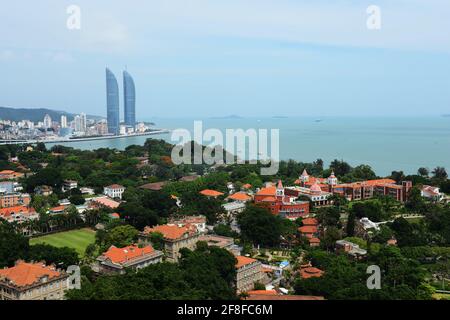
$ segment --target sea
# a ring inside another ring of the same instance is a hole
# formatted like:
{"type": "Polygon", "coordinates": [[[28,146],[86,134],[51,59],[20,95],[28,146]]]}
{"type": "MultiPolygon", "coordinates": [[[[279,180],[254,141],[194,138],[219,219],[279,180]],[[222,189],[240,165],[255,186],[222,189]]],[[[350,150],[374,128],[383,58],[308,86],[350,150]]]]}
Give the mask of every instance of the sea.
{"type": "MultiPolygon", "coordinates": [[[[247,118],[234,117],[222,118],[157,118],[143,119],[154,123],[156,128],[173,130],[178,129],[188,129],[193,135],[194,121],[202,121],[203,130],[212,128],[218,129],[225,134],[225,129],[241,129],[246,130],[279,129],[279,159],[284,160],[292,159],[304,162],[311,162],[320,158],[327,165],[334,159],[344,160],[353,166],[364,164],[370,165],[377,175],[386,176],[395,170],[414,175],[421,166],[432,169],[438,166],[444,167],[450,170],[450,117],[439,116],[407,117],[305,117],[247,118]]],[[[127,146],[135,144],[143,145],[148,138],[155,139],[162,139],[172,143],[179,142],[172,139],[172,133],[158,135],[66,143],[61,144],[79,149],[90,150],[101,148],[115,148],[123,151],[127,146]]]]}

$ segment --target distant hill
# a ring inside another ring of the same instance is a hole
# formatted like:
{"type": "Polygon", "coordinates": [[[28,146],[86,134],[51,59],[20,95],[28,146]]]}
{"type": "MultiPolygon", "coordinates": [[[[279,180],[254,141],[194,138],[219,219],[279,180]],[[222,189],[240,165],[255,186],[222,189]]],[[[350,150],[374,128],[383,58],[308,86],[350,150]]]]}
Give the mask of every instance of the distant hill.
{"type": "MultiPolygon", "coordinates": [[[[75,114],[70,113],[63,111],[52,110],[43,108],[34,109],[30,108],[20,108],[4,107],[0,107],[0,119],[5,120],[16,121],[25,120],[29,120],[33,122],[43,121],[44,115],[49,114],[53,121],[60,121],[61,115],[66,115],[68,118],[68,122],[74,119],[75,114]]],[[[104,117],[88,115],[87,118],[92,119],[99,120],[104,117]]]]}

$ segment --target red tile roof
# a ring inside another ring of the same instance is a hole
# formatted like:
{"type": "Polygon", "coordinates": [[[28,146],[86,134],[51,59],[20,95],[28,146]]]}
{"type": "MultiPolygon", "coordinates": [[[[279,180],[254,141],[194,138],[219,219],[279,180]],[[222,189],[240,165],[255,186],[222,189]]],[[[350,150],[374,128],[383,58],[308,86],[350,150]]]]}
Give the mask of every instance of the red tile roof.
{"type": "Polygon", "coordinates": [[[94,202],[109,208],[114,209],[118,208],[120,205],[120,203],[111,199],[110,199],[106,197],[102,197],[100,198],[96,198],[93,200],[94,202]]]}
{"type": "Polygon", "coordinates": [[[308,267],[304,268],[301,268],[300,273],[300,274],[303,279],[307,279],[315,277],[321,277],[324,273],[323,271],[317,268],[313,267],[308,267]]]}
{"type": "Polygon", "coordinates": [[[49,210],[55,212],[64,211],[66,207],[61,205],[61,206],[54,207],[49,210]]]}
{"type": "Polygon", "coordinates": [[[298,228],[299,232],[304,233],[316,233],[318,230],[317,226],[303,226],[298,228]]]}
{"type": "Polygon", "coordinates": [[[318,220],[315,218],[306,218],[302,220],[303,225],[306,226],[317,226],[318,224],[318,220]]]}
{"type": "Polygon", "coordinates": [[[250,196],[245,193],[241,192],[237,192],[239,193],[234,193],[234,194],[229,196],[228,199],[239,201],[248,201],[252,199],[250,196]]]}
{"type": "Polygon", "coordinates": [[[201,191],[200,190],[200,194],[205,195],[203,196],[214,197],[218,197],[223,195],[225,194],[214,190],[206,189],[201,191]]]}
{"type": "Polygon", "coordinates": [[[275,290],[253,290],[246,293],[249,295],[278,295],[277,291],[275,290]]]}
{"type": "Polygon", "coordinates": [[[265,202],[274,202],[278,200],[276,198],[272,196],[269,196],[264,198],[260,201],[265,202]]]}
{"type": "Polygon", "coordinates": [[[166,239],[175,240],[183,237],[186,233],[190,233],[190,229],[187,227],[180,227],[176,225],[171,225],[165,224],[167,225],[161,225],[153,227],[154,228],[147,227],[143,230],[145,234],[153,233],[157,232],[162,234],[166,239]]]}
{"type": "Polygon", "coordinates": [[[108,186],[105,188],[116,189],[120,189],[124,188],[124,186],[117,184],[113,184],[108,186]]]}
{"type": "Polygon", "coordinates": [[[238,269],[246,265],[252,264],[253,263],[258,261],[255,259],[243,256],[237,256],[236,259],[237,259],[236,268],[238,269]]]}
{"type": "Polygon", "coordinates": [[[153,253],[154,251],[153,247],[149,245],[143,248],[139,248],[136,244],[131,246],[129,246],[122,248],[118,248],[114,246],[111,246],[108,251],[103,254],[104,256],[108,258],[114,263],[121,264],[137,258],[143,256],[148,255],[153,253]]]}
{"type": "Polygon", "coordinates": [[[53,266],[46,266],[42,263],[26,263],[22,261],[18,261],[14,267],[5,269],[0,269],[0,279],[3,277],[10,281],[15,285],[20,286],[24,286],[31,285],[39,281],[42,277],[46,276],[51,279],[57,277],[61,275],[53,266]]]}
{"type": "Polygon", "coordinates": [[[8,217],[12,214],[22,213],[25,214],[32,212],[34,213],[35,212],[34,208],[29,208],[25,206],[16,206],[14,207],[4,208],[0,209],[0,216],[7,217],[8,217]]]}
{"type": "Polygon", "coordinates": [[[275,186],[271,186],[271,187],[262,188],[261,190],[256,193],[256,195],[261,196],[275,196],[276,194],[276,188],[275,186]]]}

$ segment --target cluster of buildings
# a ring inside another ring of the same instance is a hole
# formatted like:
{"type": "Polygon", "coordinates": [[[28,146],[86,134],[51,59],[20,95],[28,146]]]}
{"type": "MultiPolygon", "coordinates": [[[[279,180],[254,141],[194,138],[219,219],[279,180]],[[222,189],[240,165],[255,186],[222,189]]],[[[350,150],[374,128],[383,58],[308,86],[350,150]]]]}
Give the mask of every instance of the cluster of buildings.
{"type": "Polygon", "coordinates": [[[64,114],[60,116],[59,122],[54,120],[48,113],[44,116],[43,120],[36,123],[25,119],[20,121],[0,120],[0,139],[7,140],[59,140],[62,138],[75,138],[105,136],[112,136],[125,135],[135,133],[145,133],[151,129],[144,122],[136,123],[136,91],[133,77],[126,71],[123,72],[123,102],[124,110],[122,123],[120,119],[120,100],[119,87],[117,79],[112,71],[106,68],[106,89],[107,111],[107,119],[89,119],[85,113],[80,113],[69,120],[68,114],[64,114]]]}

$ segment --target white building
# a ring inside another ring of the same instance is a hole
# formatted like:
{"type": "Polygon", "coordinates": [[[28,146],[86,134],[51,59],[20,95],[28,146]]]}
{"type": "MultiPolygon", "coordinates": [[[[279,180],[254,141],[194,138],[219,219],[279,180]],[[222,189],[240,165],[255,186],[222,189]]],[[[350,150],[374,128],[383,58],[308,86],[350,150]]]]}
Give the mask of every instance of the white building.
{"type": "Polygon", "coordinates": [[[45,129],[48,129],[52,127],[52,120],[50,116],[51,115],[46,114],[44,118],[43,125],[45,129]]]}
{"type": "Polygon", "coordinates": [[[117,184],[115,184],[105,187],[104,188],[104,194],[111,198],[115,199],[116,198],[122,199],[123,192],[125,191],[125,187],[117,184]]]}
{"type": "Polygon", "coordinates": [[[63,115],[61,117],[61,128],[67,128],[67,116],[63,115]]]}
{"type": "Polygon", "coordinates": [[[74,120],[75,124],[75,131],[81,133],[85,133],[87,130],[87,123],[86,114],[82,113],[80,115],[76,115],[74,120]]]}
{"type": "Polygon", "coordinates": [[[439,201],[443,200],[444,196],[444,194],[440,192],[440,191],[439,187],[435,187],[427,185],[423,185],[421,189],[421,193],[422,197],[429,199],[433,201],[439,201]]]}

